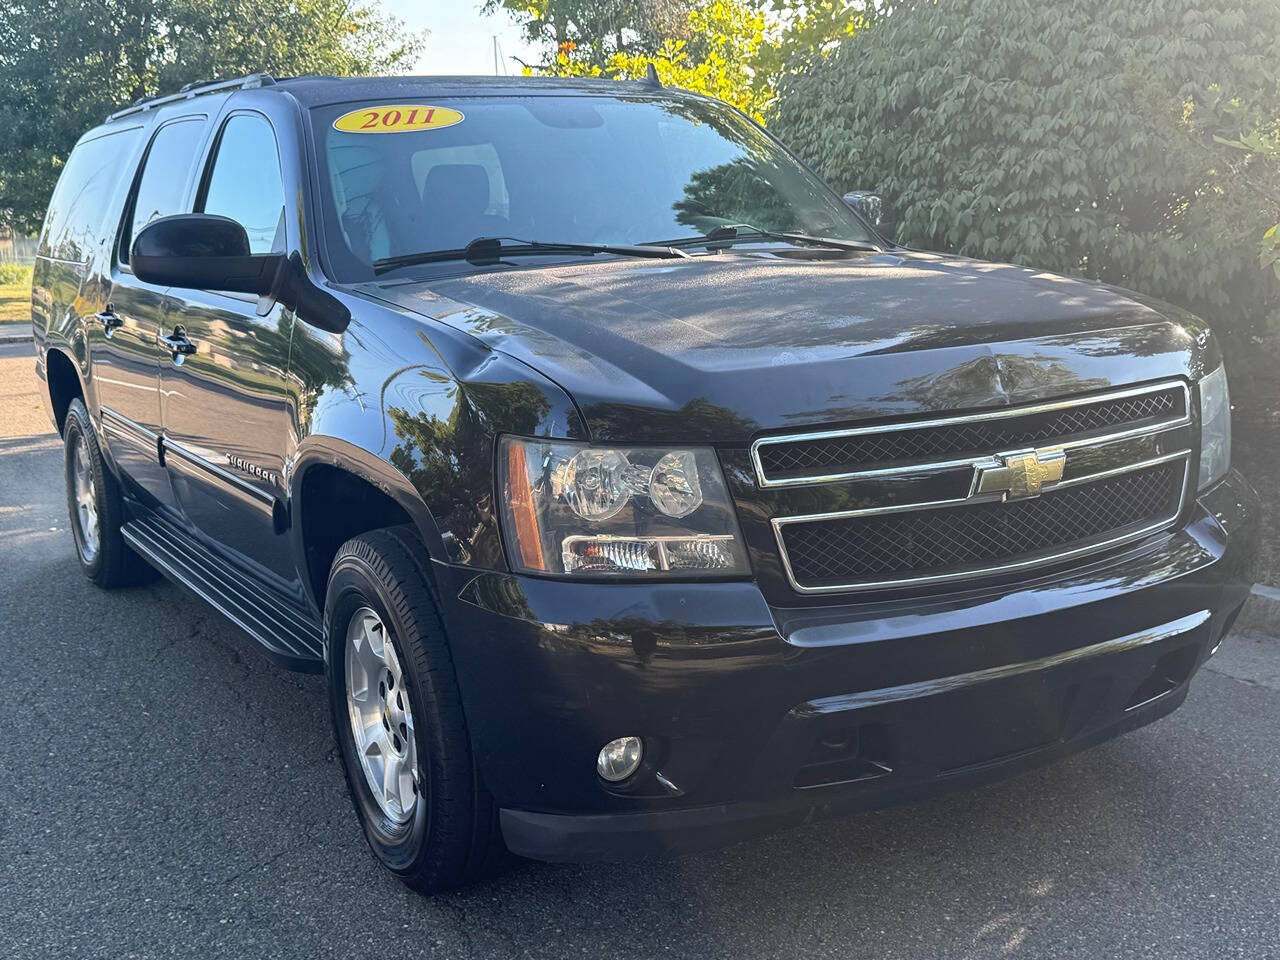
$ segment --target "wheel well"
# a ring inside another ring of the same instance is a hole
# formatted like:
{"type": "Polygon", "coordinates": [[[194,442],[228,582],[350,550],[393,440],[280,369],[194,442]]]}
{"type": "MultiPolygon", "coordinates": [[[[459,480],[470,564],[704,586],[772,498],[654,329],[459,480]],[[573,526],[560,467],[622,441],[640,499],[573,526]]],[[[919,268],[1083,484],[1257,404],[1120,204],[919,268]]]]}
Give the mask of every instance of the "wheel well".
{"type": "Polygon", "coordinates": [[[62,433],[68,408],[72,399],[79,398],[83,401],[84,397],[79,376],[74,363],[63,352],[54,350],[46,355],[46,377],[51,403],[58,432],[62,433]]]}
{"type": "Polygon", "coordinates": [[[412,523],[411,515],[390,496],[366,480],[338,467],[318,465],[309,469],[303,476],[299,493],[300,523],[308,575],[317,604],[323,606],[329,572],[338,549],[343,543],[355,536],[375,529],[412,523]]]}

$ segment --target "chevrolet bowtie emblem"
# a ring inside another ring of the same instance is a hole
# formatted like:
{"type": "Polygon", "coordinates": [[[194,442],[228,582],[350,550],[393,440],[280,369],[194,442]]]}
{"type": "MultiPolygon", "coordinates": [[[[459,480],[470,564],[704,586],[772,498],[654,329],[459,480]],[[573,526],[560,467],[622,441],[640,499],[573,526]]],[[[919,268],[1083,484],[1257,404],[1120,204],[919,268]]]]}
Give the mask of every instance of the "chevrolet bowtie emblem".
{"type": "Polygon", "coordinates": [[[1038,497],[1044,489],[1054,486],[1062,480],[1066,461],[1065,452],[1059,448],[1039,451],[1030,451],[1001,455],[996,458],[1000,463],[992,466],[979,466],[975,489],[976,494],[1002,493],[1007,501],[1038,497]]]}

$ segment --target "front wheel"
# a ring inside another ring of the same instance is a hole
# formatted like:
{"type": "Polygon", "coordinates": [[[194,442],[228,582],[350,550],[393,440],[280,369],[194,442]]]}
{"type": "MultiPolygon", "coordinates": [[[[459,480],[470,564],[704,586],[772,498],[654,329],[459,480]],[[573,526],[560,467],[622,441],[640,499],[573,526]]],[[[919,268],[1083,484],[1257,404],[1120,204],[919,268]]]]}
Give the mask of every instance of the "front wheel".
{"type": "Polygon", "coordinates": [[[341,546],[332,565],[326,597],[326,669],[332,721],[349,790],[368,843],[380,861],[410,887],[425,894],[462,885],[489,871],[503,853],[495,806],[476,774],[449,647],[428,585],[425,555],[412,530],[397,527],[361,535],[341,546]]]}

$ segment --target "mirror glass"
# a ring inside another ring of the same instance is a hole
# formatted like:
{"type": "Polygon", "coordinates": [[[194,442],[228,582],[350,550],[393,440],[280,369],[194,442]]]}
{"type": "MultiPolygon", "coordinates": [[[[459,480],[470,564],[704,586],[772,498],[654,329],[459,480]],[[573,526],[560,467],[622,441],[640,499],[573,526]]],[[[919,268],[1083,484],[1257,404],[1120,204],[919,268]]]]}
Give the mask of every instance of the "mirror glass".
{"type": "Polygon", "coordinates": [[[863,216],[883,238],[891,242],[895,240],[896,224],[883,197],[872,191],[860,191],[844,193],[843,199],[848,206],[863,216]]]}

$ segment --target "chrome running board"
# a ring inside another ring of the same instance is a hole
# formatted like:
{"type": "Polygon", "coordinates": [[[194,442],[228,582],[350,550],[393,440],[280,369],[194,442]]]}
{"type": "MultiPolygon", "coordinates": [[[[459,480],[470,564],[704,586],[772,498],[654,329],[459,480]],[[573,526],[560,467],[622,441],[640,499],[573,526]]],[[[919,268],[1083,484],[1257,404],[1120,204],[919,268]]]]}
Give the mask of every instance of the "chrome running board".
{"type": "Polygon", "coordinates": [[[122,535],[129,546],[169,579],[195,593],[256,640],[270,657],[290,669],[317,672],[323,669],[322,627],[305,613],[275,597],[190,535],[157,514],[149,513],[122,526],[122,535]]]}

